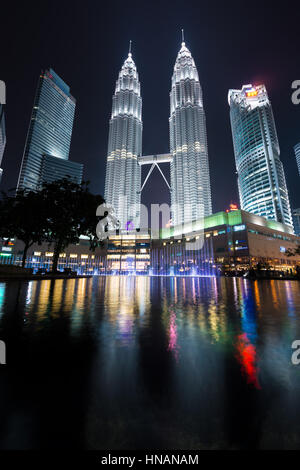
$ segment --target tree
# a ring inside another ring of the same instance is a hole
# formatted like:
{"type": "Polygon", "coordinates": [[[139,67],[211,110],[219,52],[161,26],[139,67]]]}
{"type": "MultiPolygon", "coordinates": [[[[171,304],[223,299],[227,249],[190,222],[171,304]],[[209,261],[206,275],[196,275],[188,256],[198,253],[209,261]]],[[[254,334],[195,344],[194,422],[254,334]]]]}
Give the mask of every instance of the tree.
{"type": "Polygon", "coordinates": [[[44,240],[54,244],[54,251],[52,269],[53,272],[57,271],[57,267],[59,255],[69,244],[74,244],[79,243],[80,235],[89,236],[91,248],[95,248],[97,242],[95,242],[95,235],[97,222],[96,211],[97,207],[104,202],[102,196],[91,194],[89,190],[89,182],[84,182],[77,184],[67,177],[50,183],[45,183],[42,187],[40,194],[44,206],[43,210],[46,218],[45,232],[43,236],[44,240]]]}
{"type": "Polygon", "coordinates": [[[22,267],[26,266],[25,265],[28,249],[35,243],[41,244],[45,233],[45,219],[43,219],[43,205],[42,200],[39,194],[35,192],[26,190],[21,190],[17,192],[16,196],[9,196],[5,193],[2,193],[2,199],[0,202],[0,238],[13,238],[15,237],[24,242],[24,248],[22,260],[22,267]]]}

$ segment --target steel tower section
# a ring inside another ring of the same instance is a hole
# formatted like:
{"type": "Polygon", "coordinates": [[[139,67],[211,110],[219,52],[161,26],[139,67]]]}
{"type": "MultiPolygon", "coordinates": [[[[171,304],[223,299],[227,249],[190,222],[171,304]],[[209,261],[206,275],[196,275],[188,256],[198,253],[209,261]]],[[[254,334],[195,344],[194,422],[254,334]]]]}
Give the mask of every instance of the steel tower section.
{"type": "Polygon", "coordinates": [[[142,141],[142,101],[140,89],[140,83],[136,67],[130,50],[128,56],[123,65],[119,74],[112,101],[112,112],[109,127],[109,133],[105,188],[105,201],[113,206],[120,224],[120,228],[125,228],[128,221],[132,221],[135,228],[139,226],[140,208],[141,169],[138,160],[141,155],[142,141]]]}
{"type": "Polygon", "coordinates": [[[173,225],[184,224],[211,214],[212,210],[207,140],[205,112],[203,106],[202,91],[196,66],[193,57],[183,41],[175,63],[172,79],[172,86],[170,94],[170,116],[169,120],[170,140],[170,152],[173,158],[171,162],[171,189],[172,221],[173,225]]]}

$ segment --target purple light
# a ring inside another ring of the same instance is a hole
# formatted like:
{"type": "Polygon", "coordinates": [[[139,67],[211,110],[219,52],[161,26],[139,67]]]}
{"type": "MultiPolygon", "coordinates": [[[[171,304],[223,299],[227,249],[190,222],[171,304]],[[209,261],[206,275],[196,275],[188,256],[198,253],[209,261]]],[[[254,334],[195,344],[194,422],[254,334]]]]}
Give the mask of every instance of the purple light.
{"type": "Polygon", "coordinates": [[[125,226],[127,231],[132,230],[134,229],[134,225],[132,221],[129,220],[129,222],[128,220],[125,226]]]}

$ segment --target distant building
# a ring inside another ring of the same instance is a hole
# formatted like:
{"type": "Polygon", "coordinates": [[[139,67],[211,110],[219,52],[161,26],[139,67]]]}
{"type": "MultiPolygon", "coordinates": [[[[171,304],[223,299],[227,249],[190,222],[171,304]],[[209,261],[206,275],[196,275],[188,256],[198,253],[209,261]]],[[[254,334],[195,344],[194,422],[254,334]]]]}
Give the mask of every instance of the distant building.
{"type": "Polygon", "coordinates": [[[296,235],[299,236],[300,236],[300,208],[293,210],[293,214],[294,230],[296,235]]]}
{"type": "Polygon", "coordinates": [[[230,107],[230,114],[233,142],[238,180],[241,209],[263,217],[277,221],[292,227],[293,225],[288,193],[283,166],[280,157],[280,152],[276,129],[271,104],[264,85],[254,87],[250,85],[244,85],[241,90],[229,90],[228,99],[230,107]]]}
{"type": "Polygon", "coordinates": [[[5,148],[6,142],[6,137],[5,122],[4,109],[4,105],[2,104],[0,104],[0,182],[1,184],[1,180],[3,171],[1,167],[2,160],[5,148]]]}
{"type": "Polygon", "coordinates": [[[294,146],[294,150],[297,164],[299,174],[300,176],[300,143],[298,143],[294,146]]]}
{"type": "Polygon", "coordinates": [[[65,177],[67,175],[74,176],[74,168],[77,168],[76,176],[75,180],[79,182],[79,174],[82,174],[82,164],[78,169],[78,164],[68,161],[73,125],[76,101],[70,93],[70,87],[51,69],[41,72],[39,79],[28,133],[18,182],[18,189],[38,190],[43,182],[51,181],[65,177]]]}

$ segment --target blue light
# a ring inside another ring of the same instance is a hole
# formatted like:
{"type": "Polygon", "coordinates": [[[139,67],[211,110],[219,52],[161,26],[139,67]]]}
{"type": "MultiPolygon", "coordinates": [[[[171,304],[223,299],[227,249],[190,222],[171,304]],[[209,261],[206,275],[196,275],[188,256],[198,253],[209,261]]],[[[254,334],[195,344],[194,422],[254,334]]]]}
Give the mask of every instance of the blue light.
{"type": "Polygon", "coordinates": [[[245,230],[246,226],[243,224],[241,225],[235,225],[233,228],[233,229],[235,232],[245,230]]]}

